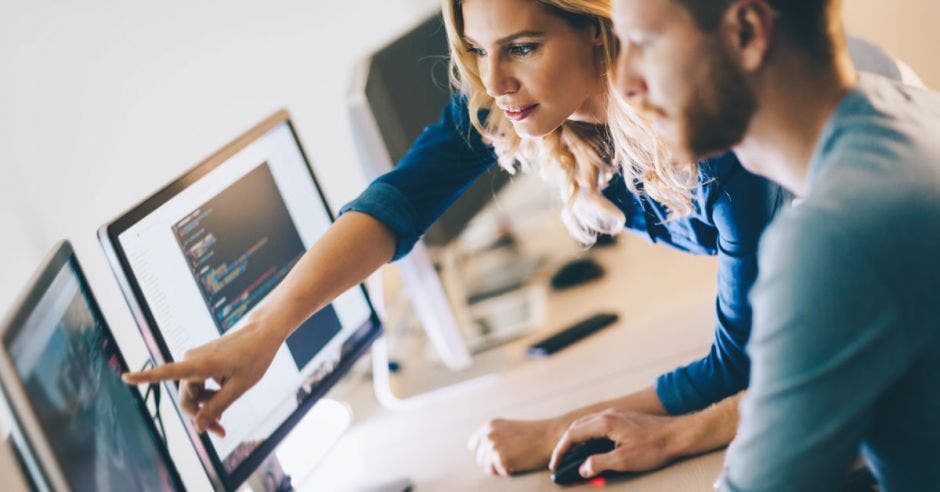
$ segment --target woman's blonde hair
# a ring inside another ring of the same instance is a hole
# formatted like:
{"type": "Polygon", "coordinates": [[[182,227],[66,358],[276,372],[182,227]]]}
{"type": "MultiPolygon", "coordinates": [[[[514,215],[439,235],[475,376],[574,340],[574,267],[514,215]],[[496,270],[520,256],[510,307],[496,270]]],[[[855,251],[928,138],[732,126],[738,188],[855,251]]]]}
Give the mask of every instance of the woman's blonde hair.
{"type": "Polygon", "coordinates": [[[523,171],[536,170],[555,177],[560,189],[563,204],[562,219],[571,234],[583,244],[592,244],[599,233],[616,234],[624,230],[625,218],[621,210],[601,193],[618,171],[622,173],[628,189],[636,193],[645,193],[668,208],[671,220],[692,213],[691,190],[698,184],[696,166],[675,166],[664,146],[641,117],[615,88],[612,73],[617,54],[617,43],[612,31],[610,0],[533,0],[576,27],[592,25],[599,29],[607,89],[607,126],[598,126],[568,120],[552,133],[537,139],[521,138],[484,87],[475,57],[470,53],[463,32],[462,0],[443,0],[443,13],[451,54],[451,83],[454,89],[466,95],[471,122],[487,144],[493,146],[501,167],[514,175],[517,164],[523,171]],[[481,110],[486,120],[480,120],[481,110]]]}

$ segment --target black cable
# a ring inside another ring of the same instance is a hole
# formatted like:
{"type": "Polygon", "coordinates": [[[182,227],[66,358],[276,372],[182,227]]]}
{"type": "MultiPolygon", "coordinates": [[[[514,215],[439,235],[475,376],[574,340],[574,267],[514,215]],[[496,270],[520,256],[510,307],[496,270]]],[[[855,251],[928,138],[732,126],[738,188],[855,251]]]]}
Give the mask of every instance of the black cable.
{"type": "MultiPolygon", "coordinates": [[[[164,445],[168,447],[165,429],[162,419],[160,407],[161,399],[161,388],[160,383],[149,383],[144,395],[145,407],[152,393],[154,402],[154,408],[153,412],[150,416],[155,422],[158,428],[158,433],[164,445]]],[[[143,371],[156,367],[152,359],[148,359],[139,371],[143,371]]]]}

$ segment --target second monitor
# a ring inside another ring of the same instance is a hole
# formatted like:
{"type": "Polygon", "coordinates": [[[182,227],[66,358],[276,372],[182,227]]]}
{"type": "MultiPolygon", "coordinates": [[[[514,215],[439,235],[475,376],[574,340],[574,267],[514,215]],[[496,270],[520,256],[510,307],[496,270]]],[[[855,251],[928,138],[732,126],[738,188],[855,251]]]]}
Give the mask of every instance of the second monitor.
{"type": "MultiPolygon", "coordinates": [[[[188,350],[243,327],[247,316],[280,283],[308,248],[312,246],[333,222],[332,215],[285,111],[280,111],[105,227],[98,234],[151,353],[158,362],[180,360],[188,350]]],[[[221,419],[228,432],[224,438],[196,434],[189,424],[190,437],[211,479],[221,488],[232,490],[251,474],[307,411],[349,368],[379,334],[381,327],[364,288],[358,287],[344,293],[297,328],[276,355],[264,378],[231,406],[221,419]]]]}

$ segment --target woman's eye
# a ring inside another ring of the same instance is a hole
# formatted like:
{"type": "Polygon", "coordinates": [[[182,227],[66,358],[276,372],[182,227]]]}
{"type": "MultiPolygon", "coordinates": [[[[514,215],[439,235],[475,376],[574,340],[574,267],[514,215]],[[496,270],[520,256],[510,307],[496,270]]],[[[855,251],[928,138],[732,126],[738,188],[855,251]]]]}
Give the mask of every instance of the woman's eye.
{"type": "Polygon", "coordinates": [[[526,44],[522,45],[514,45],[509,48],[510,55],[518,56],[524,56],[529,54],[535,50],[537,46],[533,44],[526,44]]]}
{"type": "Polygon", "coordinates": [[[483,49],[472,46],[468,46],[467,51],[471,54],[477,56],[483,56],[485,55],[485,51],[483,49]]]}

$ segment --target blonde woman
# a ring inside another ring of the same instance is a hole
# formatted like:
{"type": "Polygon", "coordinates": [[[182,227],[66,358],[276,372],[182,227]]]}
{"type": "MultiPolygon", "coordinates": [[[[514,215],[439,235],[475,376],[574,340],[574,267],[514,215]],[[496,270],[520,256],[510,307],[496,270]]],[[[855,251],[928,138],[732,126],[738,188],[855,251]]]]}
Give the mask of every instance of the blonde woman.
{"type": "Polygon", "coordinates": [[[372,183],[359,198],[345,207],[337,221],[263,304],[249,314],[245,328],[192,351],[182,361],[125,377],[133,383],[170,379],[181,380],[181,402],[199,429],[225,434],[218,418],[227,407],[262,377],[277,349],[301,322],[384,264],[407,254],[422,233],[472,181],[496,164],[508,169],[540,170],[556,176],[564,205],[562,218],[574,237],[590,244],[598,233],[617,233],[626,229],[694,254],[718,255],[719,265],[716,338],[710,353],[700,360],[663,375],[647,389],[542,421],[493,420],[472,437],[470,444],[482,468],[502,475],[547,466],[553,447],[566,427],[580,416],[609,407],[629,412],[636,429],[628,460],[632,469],[653,469],[677,457],[725,445],[733,437],[737,419],[734,395],[747,386],[749,362],[744,349],[752,321],[746,294],[755,277],[757,238],[784,198],[779,188],[744,171],[732,154],[700,163],[697,167],[667,166],[669,158],[625,101],[613,91],[611,69],[617,54],[608,0],[444,0],[443,10],[452,56],[455,95],[437,124],[428,127],[393,171],[372,183]],[[218,392],[206,390],[204,382],[210,378],[222,384],[218,392]]]}

